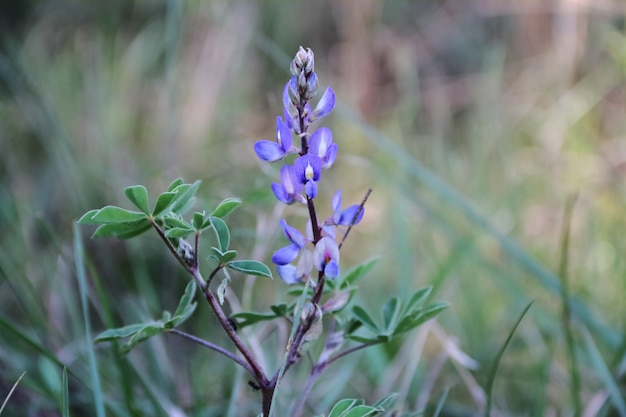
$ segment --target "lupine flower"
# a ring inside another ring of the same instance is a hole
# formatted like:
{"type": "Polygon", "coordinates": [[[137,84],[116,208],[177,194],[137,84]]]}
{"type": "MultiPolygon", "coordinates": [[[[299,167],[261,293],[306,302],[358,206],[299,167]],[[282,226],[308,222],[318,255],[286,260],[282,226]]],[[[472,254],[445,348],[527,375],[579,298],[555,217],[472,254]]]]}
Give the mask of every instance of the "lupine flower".
{"type": "Polygon", "coordinates": [[[281,168],[280,175],[280,183],[273,183],[271,187],[277,199],[286,204],[290,204],[297,202],[305,203],[306,201],[302,195],[300,195],[303,185],[298,179],[295,174],[294,167],[291,165],[285,165],[281,168]]]}
{"type": "Polygon", "coordinates": [[[313,255],[313,266],[319,271],[323,271],[326,276],[331,279],[338,277],[340,272],[339,267],[339,251],[338,246],[334,239],[327,237],[323,237],[316,243],[313,255]]]}
{"type": "Polygon", "coordinates": [[[314,199],[317,195],[317,181],[319,181],[321,176],[322,162],[318,156],[313,154],[307,154],[297,158],[294,162],[294,169],[296,178],[304,185],[306,194],[309,198],[314,199]]]}
{"type": "Polygon", "coordinates": [[[283,218],[280,222],[281,227],[285,235],[290,242],[290,244],[278,250],[273,254],[272,259],[273,262],[278,265],[286,265],[290,263],[295,259],[306,244],[305,236],[297,229],[288,225],[286,221],[283,218]]]}
{"type": "Polygon", "coordinates": [[[353,205],[343,210],[341,209],[342,203],[342,191],[338,190],[335,194],[332,200],[333,216],[325,221],[325,224],[339,225],[346,226],[355,225],[359,223],[363,217],[364,213],[364,209],[359,205],[353,205]]]}
{"type": "Polygon", "coordinates": [[[276,142],[265,140],[257,141],[254,146],[254,149],[258,157],[264,161],[273,162],[280,160],[288,153],[294,153],[299,150],[292,145],[292,139],[291,132],[288,126],[279,115],[276,119],[276,142]]]}
{"type": "Polygon", "coordinates": [[[314,110],[313,111],[310,116],[310,122],[316,121],[326,116],[331,112],[335,105],[335,95],[330,85],[325,91],[314,110]]]}
{"type": "Polygon", "coordinates": [[[337,152],[337,145],[333,141],[332,132],[328,127],[323,127],[316,130],[309,139],[309,151],[314,154],[320,157],[322,161],[322,168],[326,169],[331,167],[336,158],[337,152]]]}

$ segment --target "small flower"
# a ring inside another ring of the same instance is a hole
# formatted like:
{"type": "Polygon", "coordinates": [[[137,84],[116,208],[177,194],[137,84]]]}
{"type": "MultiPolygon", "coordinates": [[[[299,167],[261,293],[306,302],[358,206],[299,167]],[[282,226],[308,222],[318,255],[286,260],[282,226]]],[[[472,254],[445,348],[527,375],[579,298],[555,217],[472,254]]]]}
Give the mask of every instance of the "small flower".
{"type": "Polygon", "coordinates": [[[328,218],[324,223],[326,225],[346,226],[355,225],[359,223],[363,217],[364,213],[364,208],[359,205],[353,205],[343,210],[341,209],[342,203],[342,193],[339,189],[335,194],[332,200],[333,216],[328,218]]]}
{"type": "Polygon", "coordinates": [[[307,196],[312,199],[317,196],[317,181],[319,181],[321,176],[322,162],[318,156],[313,154],[307,154],[297,158],[294,162],[295,175],[299,182],[305,186],[305,191],[307,196]]]}
{"type": "Polygon", "coordinates": [[[276,142],[265,140],[257,141],[254,146],[255,151],[258,157],[264,161],[273,162],[280,160],[288,153],[298,152],[296,148],[292,146],[292,139],[291,132],[288,125],[278,116],[276,119],[276,142]]]}
{"type": "Polygon", "coordinates": [[[284,219],[280,221],[280,223],[285,235],[290,242],[290,244],[276,251],[272,257],[272,261],[277,265],[286,265],[290,263],[295,259],[306,244],[306,240],[304,236],[300,231],[293,227],[288,225],[284,219]]]}
{"type": "Polygon", "coordinates": [[[330,86],[328,86],[312,113],[310,117],[310,122],[318,120],[324,117],[330,113],[333,109],[335,105],[335,96],[334,92],[330,86]]]}
{"type": "Polygon", "coordinates": [[[300,194],[302,189],[302,184],[295,175],[294,167],[290,165],[285,165],[281,168],[280,175],[280,183],[273,183],[271,187],[274,194],[278,200],[286,204],[290,204],[297,202],[305,203],[306,201],[302,195],[300,194]]]}
{"type": "Polygon", "coordinates": [[[337,145],[333,142],[332,131],[326,127],[322,127],[314,132],[309,140],[309,151],[314,154],[320,157],[322,161],[322,168],[330,168],[336,159],[337,151],[337,145]]]}
{"type": "Polygon", "coordinates": [[[313,266],[319,271],[323,271],[326,276],[331,279],[338,277],[340,272],[339,267],[339,251],[337,243],[331,237],[323,237],[316,243],[313,255],[313,266]]]}

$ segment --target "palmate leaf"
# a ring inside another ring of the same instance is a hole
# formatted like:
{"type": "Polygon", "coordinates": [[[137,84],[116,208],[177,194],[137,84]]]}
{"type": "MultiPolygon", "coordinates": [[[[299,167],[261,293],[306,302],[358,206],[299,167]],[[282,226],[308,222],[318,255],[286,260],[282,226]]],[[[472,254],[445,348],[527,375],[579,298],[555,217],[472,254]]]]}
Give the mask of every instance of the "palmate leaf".
{"type": "Polygon", "coordinates": [[[149,214],[150,213],[149,209],[148,192],[145,186],[141,185],[134,185],[136,186],[127,187],[124,191],[128,199],[138,208],[145,214],[149,214]]]}
{"type": "Polygon", "coordinates": [[[223,218],[234,210],[240,205],[241,205],[242,201],[236,198],[227,198],[222,201],[213,211],[210,216],[214,217],[223,218]]]}
{"type": "Polygon", "coordinates": [[[138,221],[129,223],[107,224],[100,225],[95,231],[92,236],[93,238],[108,237],[115,237],[119,239],[129,239],[145,232],[150,229],[152,225],[148,219],[143,219],[138,221]]]}
{"type": "Polygon", "coordinates": [[[79,224],[110,224],[129,223],[144,219],[147,217],[144,213],[127,210],[116,206],[106,206],[98,210],[91,210],[81,217],[78,221],[79,224]]]}

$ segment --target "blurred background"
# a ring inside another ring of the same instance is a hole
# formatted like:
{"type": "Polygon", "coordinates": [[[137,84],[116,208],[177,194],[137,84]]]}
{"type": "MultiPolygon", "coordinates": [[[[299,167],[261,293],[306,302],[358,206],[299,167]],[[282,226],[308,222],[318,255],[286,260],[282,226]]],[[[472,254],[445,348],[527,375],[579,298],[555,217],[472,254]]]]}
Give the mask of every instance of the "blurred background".
{"type": "MultiPolygon", "coordinates": [[[[88,313],[93,335],[105,329],[160,317],[163,308],[173,311],[188,279],[155,236],[148,234],[133,240],[89,239],[92,229],[82,228],[88,277],[88,311],[82,311],[73,248],[73,222],[88,210],[112,204],[130,208],[123,187],[144,183],[155,197],[175,178],[202,179],[197,208],[211,208],[225,197],[240,197],[245,204],[229,218],[234,244],[242,256],[266,261],[284,241],[276,225],[282,216],[304,225],[304,211],[275,204],[269,185],[278,178],[278,166],[260,163],[251,148],[257,139],[273,139],[275,116],[282,113],[281,95],[291,59],[300,45],[314,49],[321,91],[330,84],[339,98],[336,110],[324,120],[339,147],[338,161],[320,184],[320,211],[330,213],[330,199],[338,187],[344,191],[344,204],[358,204],[368,187],[374,188],[363,219],[342,250],[342,269],[378,256],[380,262],[361,283],[357,301],[376,312],[393,295],[404,297],[424,286],[434,285],[433,300],[452,304],[439,318],[396,342],[362,351],[330,366],[308,402],[305,415],[326,413],[340,397],[365,398],[370,404],[390,392],[398,392],[401,412],[425,410],[427,416],[441,403],[440,416],[481,416],[488,396],[488,376],[496,356],[525,306],[535,299],[502,358],[492,393],[493,415],[525,416],[624,415],[626,248],[625,184],[626,162],[626,6],[618,0],[507,1],[503,0],[279,1],[115,1],[25,0],[0,2],[0,398],[4,398],[20,375],[27,371],[3,411],[3,416],[61,416],[63,365],[67,366],[72,416],[96,415],[94,394],[102,393],[108,416],[249,416],[258,414],[259,400],[242,371],[220,356],[172,335],[157,336],[123,358],[110,343],[94,347],[101,387],[90,378],[90,341],[84,319],[88,313]],[[572,296],[571,315],[564,313],[563,283],[572,296]],[[573,207],[570,220],[564,214],[568,203],[573,207]]],[[[283,282],[234,278],[226,309],[248,308],[263,311],[286,296],[283,282]]],[[[183,329],[226,345],[207,306],[203,303],[183,329]]],[[[281,337],[249,335],[254,350],[263,354],[269,370],[276,366],[281,337]]],[[[305,360],[281,387],[279,404],[287,409],[308,371],[305,360]]]]}

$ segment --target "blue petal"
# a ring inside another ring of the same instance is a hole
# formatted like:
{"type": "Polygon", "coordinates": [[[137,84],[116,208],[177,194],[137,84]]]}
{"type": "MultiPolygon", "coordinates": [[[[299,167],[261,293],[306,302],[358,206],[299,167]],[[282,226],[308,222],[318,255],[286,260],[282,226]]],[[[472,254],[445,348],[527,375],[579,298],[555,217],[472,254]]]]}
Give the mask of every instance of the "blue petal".
{"type": "Polygon", "coordinates": [[[286,204],[291,204],[293,201],[290,197],[285,191],[284,187],[280,184],[276,183],[272,183],[271,188],[274,193],[275,197],[280,201],[286,204]]]}
{"type": "Polygon", "coordinates": [[[278,142],[282,148],[283,152],[285,153],[289,151],[292,145],[292,137],[290,129],[280,116],[277,116],[276,121],[276,137],[278,142]]]}
{"type": "Polygon", "coordinates": [[[291,263],[298,255],[300,249],[297,245],[293,243],[289,245],[277,250],[272,257],[272,262],[278,265],[285,265],[291,263]]]}
{"type": "Polygon", "coordinates": [[[305,188],[306,194],[309,198],[313,199],[316,198],[317,194],[317,184],[314,180],[310,180],[306,182],[305,188]]]}
{"type": "Polygon", "coordinates": [[[292,265],[289,264],[285,265],[277,265],[276,269],[278,273],[281,278],[286,284],[291,285],[298,283],[300,281],[296,274],[296,267],[292,265]]]}
{"type": "Polygon", "coordinates": [[[322,163],[320,158],[316,155],[312,154],[307,154],[297,158],[294,162],[294,170],[296,178],[303,184],[304,184],[310,179],[314,181],[319,181],[321,174],[321,167],[322,163]],[[312,177],[307,179],[307,171],[308,167],[312,169],[312,177]]]}
{"type": "Polygon", "coordinates": [[[259,158],[265,161],[274,162],[279,160],[285,156],[283,149],[278,143],[272,141],[262,140],[256,142],[254,146],[254,150],[259,158]]]}
{"type": "Polygon", "coordinates": [[[327,87],[323,95],[317,105],[313,113],[312,118],[316,120],[324,117],[331,112],[335,105],[335,96],[333,91],[331,87],[327,87]]]}
{"type": "Polygon", "coordinates": [[[303,248],[306,244],[306,240],[303,234],[297,229],[287,224],[287,223],[283,218],[280,222],[280,224],[284,234],[291,243],[296,245],[299,248],[303,248]]]}
{"type": "Polygon", "coordinates": [[[332,260],[325,266],[324,271],[325,276],[331,279],[337,278],[339,276],[340,272],[339,265],[333,260],[332,260]]]}
{"type": "Polygon", "coordinates": [[[361,208],[360,205],[354,205],[349,207],[342,212],[339,221],[335,224],[347,226],[351,224],[358,224],[363,217],[364,213],[364,208],[361,208]],[[356,213],[360,209],[359,215],[355,218],[356,213]]]}

